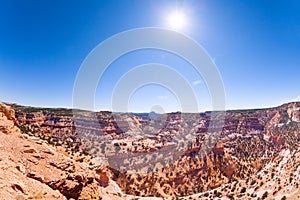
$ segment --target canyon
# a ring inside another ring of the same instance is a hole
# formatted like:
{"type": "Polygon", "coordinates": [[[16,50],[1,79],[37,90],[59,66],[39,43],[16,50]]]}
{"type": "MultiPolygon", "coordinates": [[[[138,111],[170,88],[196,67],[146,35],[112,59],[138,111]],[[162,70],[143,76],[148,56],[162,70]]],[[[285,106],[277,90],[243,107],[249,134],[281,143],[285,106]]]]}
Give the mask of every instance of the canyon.
{"type": "Polygon", "coordinates": [[[299,181],[300,177],[300,102],[292,102],[273,108],[241,110],[231,110],[224,112],[184,113],[177,112],[164,114],[150,113],[114,113],[107,111],[96,112],[58,108],[38,108],[4,103],[0,103],[0,189],[0,199],[7,199],[194,199],[300,199],[299,181]]]}

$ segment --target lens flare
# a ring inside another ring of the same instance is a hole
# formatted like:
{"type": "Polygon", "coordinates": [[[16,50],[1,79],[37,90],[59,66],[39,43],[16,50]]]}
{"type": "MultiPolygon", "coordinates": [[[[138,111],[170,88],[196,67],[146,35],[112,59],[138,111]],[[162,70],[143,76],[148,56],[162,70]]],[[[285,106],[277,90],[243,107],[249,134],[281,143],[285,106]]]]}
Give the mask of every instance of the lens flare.
{"type": "Polygon", "coordinates": [[[168,23],[171,28],[178,31],[178,30],[182,30],[185,27],[186,23],[186,16],[182,13],[177,11],[173,13],[171,13],[168,17],[168,23]]]}

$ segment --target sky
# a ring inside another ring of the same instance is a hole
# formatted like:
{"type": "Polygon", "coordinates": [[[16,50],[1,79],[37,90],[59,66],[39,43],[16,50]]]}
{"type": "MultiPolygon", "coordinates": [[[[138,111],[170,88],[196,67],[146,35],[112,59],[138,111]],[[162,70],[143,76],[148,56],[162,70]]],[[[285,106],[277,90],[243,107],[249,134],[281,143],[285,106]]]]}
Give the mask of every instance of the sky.
{"type": "MultiPolygon", "coordinates": [[[[0,101],[34,106],[51,107],[72,107],[73,86],[80,66],[87,56],[96,46],[110,37],[121,32],[136,28],[150,27],[171,28],[167,19],[174,10],[181,10],[186,18],[186,25],[177,31],[188,36],[200,44],[208,53],[218,68],[222,78],[225,90],[227,109],[258,108],[276,106],[287,102],[300,100],[300,2],[296,0],[285,1],[273,0],[254,0],[250,1],[234,0],[223,1],[215,0],[156,1],[152,0],[124,0],[120,1],[112,0],[107,1],[99,0],[84,1],[72,0],[61,1],[57,0],[0,0],[0,101]]],[[[110,110],[113,91],[121,77],[136,66],[147,63],[158,63],[170,66],[188,81],[197,98],[199,112],[212,109],[210,93],[202,76],[196,73],[191,65],[175,55],[158,50],[146,49],[129,53],[115,60],[107,70],[99,82],[94,98],[96,110],[110,110]]],[[[168,112],[180,110],[180,101],[172,91],[156,84],[139,87],[128,100],[128,111],[145,112],[158,108],[168,112]]]]}

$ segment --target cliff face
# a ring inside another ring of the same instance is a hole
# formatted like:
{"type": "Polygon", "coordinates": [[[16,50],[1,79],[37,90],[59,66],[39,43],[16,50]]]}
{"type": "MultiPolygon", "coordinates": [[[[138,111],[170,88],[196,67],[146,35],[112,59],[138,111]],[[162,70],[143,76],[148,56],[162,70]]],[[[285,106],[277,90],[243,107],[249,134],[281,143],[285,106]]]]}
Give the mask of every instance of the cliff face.
{"type": "Polygon", "coordinates": [[[300,122],[300,110],[299,103],[292,103],[288,105],[287,113],[291,121],[298,122],[300,122]]]}
{"type": "Polygon", "coordinates": [[[45,141],[37,137],[24,134],[15,125],[15,113],[13,109],[4,104],[0,103],[0,189],[0,199],[68,199],[72,198],[77,199],[100,199],[103,197],[111,199],[120,199],[115,191],[111,189],[109,195],[105,190],[109,185],[109,175],[104,168],[95,170],[89,168],[88,163],[82,162],[77,162],[69,157],[63,148],[51,146],[45,141]]]}
{"type": "Polygon", "coordinates": [[[16,125],[15,112],[15,111],[8,106],[2,103],[0,103],[0,131],[4,133],[9,133],[14,130],[16,130],[15,123],[16,125]]]}
{"type": "Polygon", "coordinates": [[[59,192],[52,189],[46,185],[40,182],[30,178],[29,179],[25,173],[29,170],[22,164],[28,160],[22,156],[34,150],[30,145],[26,143],[22,137],[21,133],[15,125],[15,113],[13,109],[6,105],[0,102],[0,142],[1,140],[0,149],[0,184],[1,190],[0,195],[0,199],[16,199],[14,198],[24,199],[27,197],[35,198],[40,196],[52,198],[65,199],[59,192]],[[36,191],[38,187],[41,191],[36,191]],[[20,148],[24,148],[21,151],[20,148]]]}
{"type": "MultiPolygon", "coordinates": [[[[211,149],[205,153],[201,152],[207,147],[208,128],[211,120],[210,112],[198,114],[170,113],[153,119],[139,114],[113,114],[109,112],[101,112],[93,113],[81,110],[79,115],[74,118],[71,110],[63,109],[52,109],[32,108],[12,105],[16,112],[3,104],[0,114],[3,132],[2,136],[11,137],[11,143],[7,143],[6,153],[18,158],[13,152],[20,152],[19,156],[27,160],[14,159],[11,163],[26,163],[25,167],[15,167],[29,169],[22,176],[37,181],[52,190],[62,198],[88,199],[93,196],[115,198],[127,199],[136,196],[150,196],[174,198],[180,196],[188,196],[188,198],[215,198],[219,197],[247,199],[262,197],[265,185],[269,176],[275,177],[268,172],[272,165],[286,159],[288,163],[299,163],[298,155],[300,138],[300,102],[285,104],[276,108],[253,110],[227,111],[225,118],[225,124],[214,128],[221,131],[220,136],[216,140],[211,149]],[[173,152],[174,160],[168,163],[164,162],[169,158],[164,154],[175,146],[174,139],[183,133],[187,134],[192,132],[194,137],[186,141],[186,147],[173,152]],[[114,167],[114,163],[122,162],[133,169],[148,166],[157,161],[158,156],[164,164],[157,168],[153,167],[146,173],[137,172],[132,174],[114,167]],[[143,154],[147,155],[142,160],[136,161],[135,156],[143,154]],[[292,156],[284,158],[283,152],[290,151],[292,156]],[[110,151],[109,144],[115,149],[112,155],[106,153],[110,151]],[[44,152],[43,147],[49,148],[53,154],[44,152]],[[41,166],[51,171],[51,174],[41,170],[41,166]],[[9,151],[8,146],[15,146],[15,151],[9,151]],[[112,161],[109,167],[105,155],[112,161]],[[104,160],[95,160],[96,155],[104,160]],[[20,127],[21,132],[16,128],[15,124],[20,127]],[[263,183],[249,184],[254,181],[263,183]],[[120,187],[123,192],[134,196],[122,194],[120,187]],[[95,114],[96,118],[92,118],[90,114],[95,114]],[[134,155],[132,159],[127,155],[134,155]],[[106,143],[101,142],[105,139],[106,143]]],[[[282,173],[282,180],[289,173],[297,174],[298,167],[288,168],[282,168],[287,173],[282,173]]],[[[23,191],[18,193],[25,196],[31,194],[20,185],[23,191]]],[[[278,187],[287,187],[288,181],[285,186],[278,183],[278,187]]],[[[273,187],[268,187],[269,196],[273,187]]],[[[279,172],[276,178],[280,179],[281,174],[279,172]]],[[[280,170],[272,166],[272,170],[280,170]]],[[[282,193],[276,193],[279,198],[282,193]]],[[[293,191],[297,189],[295,184],[293,191]]]]}

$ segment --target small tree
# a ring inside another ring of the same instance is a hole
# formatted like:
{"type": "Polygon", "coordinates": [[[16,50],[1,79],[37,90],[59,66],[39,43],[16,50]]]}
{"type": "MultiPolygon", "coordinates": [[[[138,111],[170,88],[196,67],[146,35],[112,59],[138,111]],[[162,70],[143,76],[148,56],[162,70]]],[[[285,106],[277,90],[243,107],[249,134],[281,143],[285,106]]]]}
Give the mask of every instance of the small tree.
{"type": "Polygon", "coordinates": [[[286,200],[286,196],[284,196],[280,199],[282,200],[286,200]]]}
{"type": "Polygon", "coordinates": [[[263,199],[267,198],[268,194],[267,190],[263,195],[262,198],[263,199]]]}
{"type": "Polygon", "coordinates": [[[241,193],[245,193],[246,192],[246,188],[244,186],[241,190],[241,193]]]}

